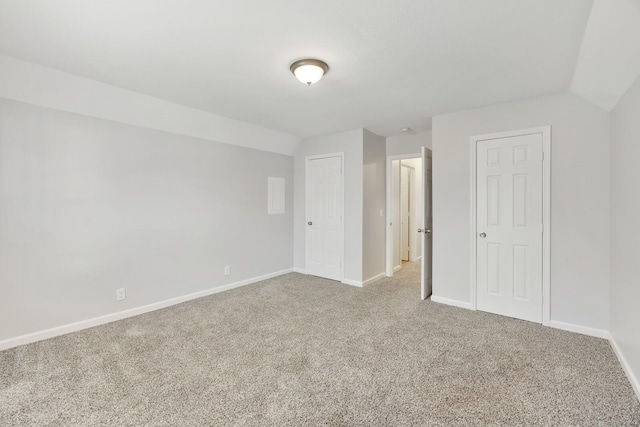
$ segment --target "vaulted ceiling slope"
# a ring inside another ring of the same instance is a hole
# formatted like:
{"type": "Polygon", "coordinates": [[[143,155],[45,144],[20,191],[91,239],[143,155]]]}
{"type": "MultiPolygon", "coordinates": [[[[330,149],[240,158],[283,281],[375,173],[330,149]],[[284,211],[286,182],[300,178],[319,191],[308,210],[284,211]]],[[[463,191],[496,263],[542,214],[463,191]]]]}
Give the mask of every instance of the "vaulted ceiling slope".
{"type": "Polygon", "coordinates": [[[571,86],[571,91],[609,111],[616,105],[622,96],[634,82],[640,73],[640,0],[595,0],[584,36],[573,80],[571,86]]]}
{"type": "Polygon", "coordinates": [[[0,2],[0,53],[226,117],[304,137],[364,127],[384,136],[397,134],[403,126],[419,131],[428,129],[433,115],[567,90],[571,83],[592,4],[591,0],[353,0],[217,0],[135,0],[24,0],[0,2]],[[308,88],[302,85],[287,71],[291,61],[305,57],[318,57],[329,63],[330,71],[321,82],[308,88]]]}

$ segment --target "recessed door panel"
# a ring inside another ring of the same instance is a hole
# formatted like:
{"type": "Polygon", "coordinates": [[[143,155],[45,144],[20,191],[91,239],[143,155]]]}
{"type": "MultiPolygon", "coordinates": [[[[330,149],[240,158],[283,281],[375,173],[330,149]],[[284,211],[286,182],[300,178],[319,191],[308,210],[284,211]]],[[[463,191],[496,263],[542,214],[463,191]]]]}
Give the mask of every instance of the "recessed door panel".
{"type": "Polygon", "coordinates": [[[495,147],[497,148],[492,148],[487,150],[487,166],[491,167],[492,166],[496,166],[500,164],[500,154],[501,148],[499,147],[495,147]]]}
{"type": "Polygon", "coordinates": [[[501,192],[501,188],[500,184],[501,176],[494,176],[487,176],[487,197],[488,201],[487,206],[487,225],[492,226],[496,226],[500,224],[501,192]]]}
{"type": "Polygon", "coordinates": [[[528,154],[529,146],[527,145],[517,145],[513,147],[513,165],[526,165],[527,163],[528,154]]]}
{"type": "Polygon", "coordinates": [[[487,263],[486,269],[487,273],[487,287],[488,285],[487,293],[494,295],[500,295],[500,264],[501,260],[500,253],[500,244],[492,243],[487,243],[487,258],[486,256],[487,263]]]}
{"type": "Polygon", "coordinates": [[[528,255],[528,247],[523,245],[513,245],[513,292],[514,298],[524,299],[528,299],[527,285],[528,277],[527,273],[528,255]]]}
{"type": "Polygon", "coordinates": [[[513,223],[514,227],[527,227],[527,183],[528,175],[524,174],[517,174],[513,176],[513,223]]]}

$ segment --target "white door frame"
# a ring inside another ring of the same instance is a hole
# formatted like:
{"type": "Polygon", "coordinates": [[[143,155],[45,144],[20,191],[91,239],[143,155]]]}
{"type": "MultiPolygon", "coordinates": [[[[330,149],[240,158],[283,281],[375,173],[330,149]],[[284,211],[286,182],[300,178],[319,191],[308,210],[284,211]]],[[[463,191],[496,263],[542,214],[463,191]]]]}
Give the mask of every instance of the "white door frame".
{"type": "Polygon", "coordinates": [[[408,154],[387,156],[386,175],[386,236],[386,276],[393,277],[393,236],[391,223],[393,216],[392,207],[392,162],[396,160],[412,159],[417,158],[422,158],[422,153],[416,153],[414,154],[408,154]]]}
{"type": "Polygon", "coordinates": [[[470,140],[471,163],[471,180],[470,185],[471,201],[470,255],[471,260],[470,279],[470,297],[471,309],[477,310],[477,222],[477,142],[485,140],[537,134],[542,134],[543,162],[543,246],[542,263],[543,267],[542,276],[543,283],[542,324],[548,327],[550,323],[550,312],[551,300],[550,295],[551,281],[550,270],[551,248],[550,244],[551,220],[550,210],[551,194],[551,125],[539,127],[484,135],[472,136],[470,140]]]}
{"type": "Polygon", "coordinates": [[[344,200],[345,196],[344,187],[345,174],[344,165],[344,152],[333,153],[305,156],[305,203],[304,201],[305,210],[304,220],[305,224],[305,271],[307,269],[309,252],[307,248],[307,244],[309,240],[307,223],[308,219],[306,210],[307,206],[307,184],[306,180],[308,165],[309,161],[319,159],[335,157],[340,157],[341,161],[341,175],[340,184],[342,188],[342,209],[340,213],[341,217],[341,223],[339,240],[341,249],[340,260],[340,281],[344,281],[344,259],[345,255],[344,240],[344,226],[345,220],[344,216],[345,206],[344,200]]]}

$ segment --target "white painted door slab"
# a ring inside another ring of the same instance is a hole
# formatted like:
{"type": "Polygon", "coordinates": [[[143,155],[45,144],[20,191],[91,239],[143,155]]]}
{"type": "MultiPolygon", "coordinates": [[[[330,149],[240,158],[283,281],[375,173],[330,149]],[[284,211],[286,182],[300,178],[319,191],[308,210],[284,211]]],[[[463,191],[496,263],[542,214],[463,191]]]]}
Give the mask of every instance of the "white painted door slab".
{"type": "Polygon", "coordinates": [[[540,323],[542,319],[542,278],[543,171],[542,162],[543,158],[542,133],[477,141],[477,184],[476,243],[477,265],[477,309],[485,311],[540,323]]]}
{"type": "Polygon", "coordinates": [[[342,228],[343,199],[342,156],[332,157],[307,159],[306,168],[306,215],[307,219],[306,238],[306,270],[308,274],[335,280],[342,280],[343,226],[342,228]]]}
{"type": "Polygon", "coordinates": [[[432,212],[432,162],[431,151],[422,146],[422,197],[423,203],[422,218],[423,230],[422,237],[421,282],[421,299],[424,300],[432,294],[432,250],[433,246],[432,237],[432,225],[433,221],[432,212]]]}

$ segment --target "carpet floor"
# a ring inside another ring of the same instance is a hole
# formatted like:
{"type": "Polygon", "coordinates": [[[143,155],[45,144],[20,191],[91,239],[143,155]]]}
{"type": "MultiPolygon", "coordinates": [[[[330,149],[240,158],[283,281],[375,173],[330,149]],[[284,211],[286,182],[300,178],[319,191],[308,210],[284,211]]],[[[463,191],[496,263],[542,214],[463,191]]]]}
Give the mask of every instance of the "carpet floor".
{"type": "Polygon", "coordinates": [[[0,426],[43,425],[183,426],[220,425],[295,426],[311,425],[340,426],[640,426],[640,404],[607,341],[549,328],[519,320],[419,300],[418,267],[410,264],[396,274],[362,289],[295,273],[87,330],[0,352],[0,426]]]}

